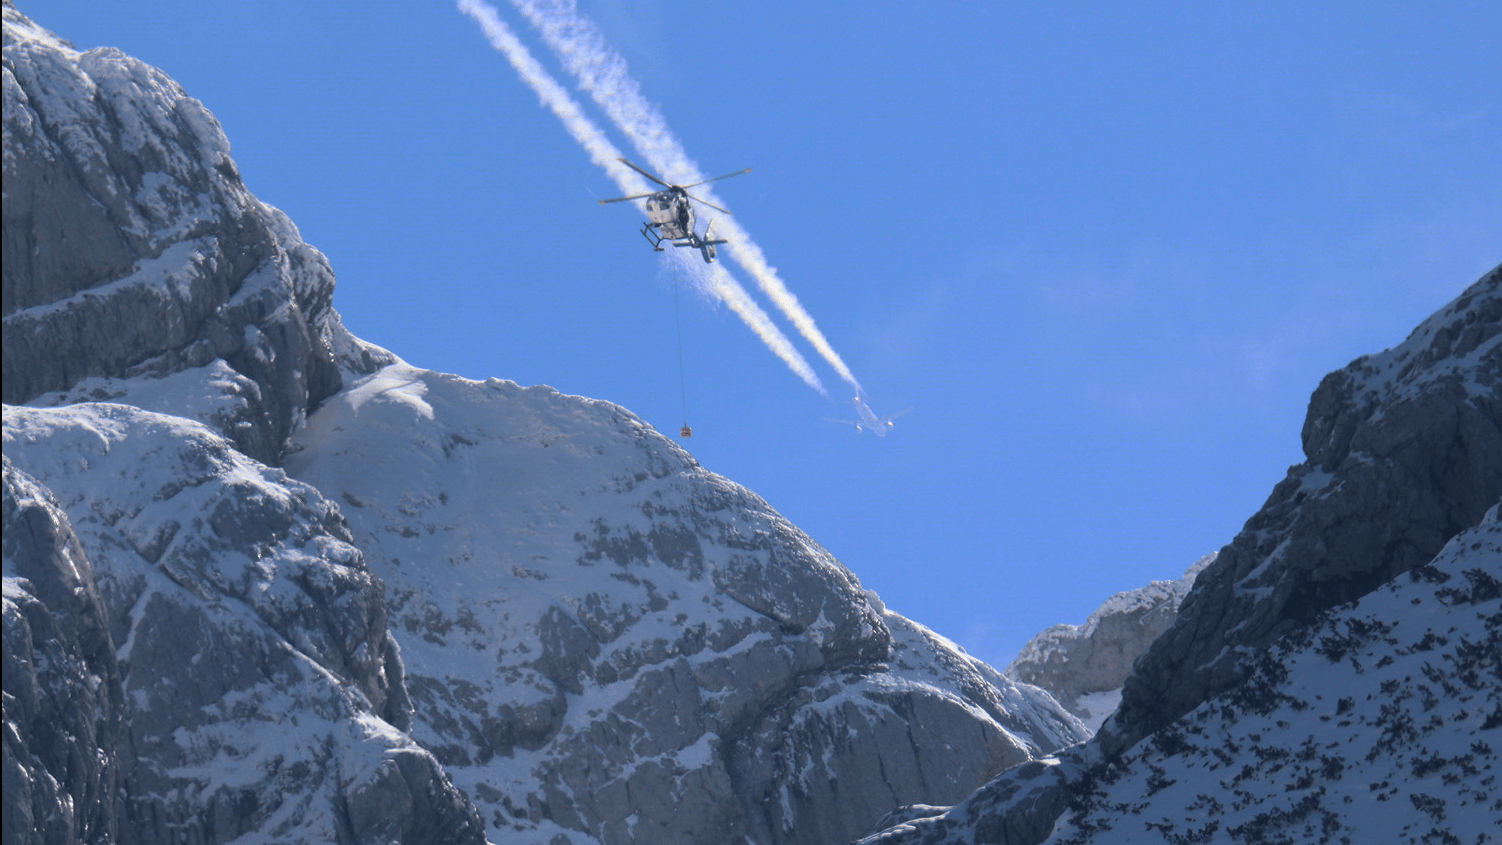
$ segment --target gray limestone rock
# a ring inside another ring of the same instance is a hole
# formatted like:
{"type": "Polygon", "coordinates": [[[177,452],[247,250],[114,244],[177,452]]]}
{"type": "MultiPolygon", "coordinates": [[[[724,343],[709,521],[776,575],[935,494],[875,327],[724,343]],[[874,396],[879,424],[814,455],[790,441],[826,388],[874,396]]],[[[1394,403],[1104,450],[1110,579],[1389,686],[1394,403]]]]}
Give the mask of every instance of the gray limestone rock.
{"type": "Polygon", "coordinates": [[[110,48],[80,52],[30,21],[8,2],[4,5],[4,84],[3,341],[3,399],[6,403],[86,401],[121,389],[114,383],[131,376],[173,374],[221,361],[239,378],[210,380],[226,397],[210,420],[245,453],[275,464],[288,435],[301,418],[341,383],[335,346],[354,348],[330,307],[334,278],[323,255],[302,242],[287,217],[256,200],[243,185],[215,117],[162,72],[110,48]],[[86,381],[85,395],[68,395],[86,381]]]}
{"type": "Polygon", "coordinates": [[[1119,703],[1121,689],[1136,659],[1171,625],[1197,574],[1217,557],[1213,553],[1194,563],[1178,581],[1156,581],[1145,587],[1112,596],[1091,614],[1083,626],[1060,624],[1044,630],[1027,643],[1006,670],[1006,675],[1049,691],[1065,707],[1096,731],[1119,703]]]}
{"type": "Polygon", "coordinates": [[[1294,467],[1235,539],[1197,579],[1174,624],[1145,654],[1124,687],[1122,706],[1102,731],[1103,749],[1117,753],[1245,677],[1243,655],[1255,653],[1291,630],[1309,625],[1322,611],[1359,597],[1396,576],[1430,560],[1452,536],[1477,523],[1502,494],[1502,298],[1502,268],[1496,268],[1421,325],[1403,343],[1380,354],[1363,357],[1325,378],[1313,395],[1302,435],[1307,462],[1294,467]]]}
{"type": "Polygon", "coordinates": [[[5,459],[3,475],[4,669],[4,740],[3,841],[7,843],[58,843],[115,841],[119,831],[116,799],[121,773],[123,691],[105,609],[86,555],[66,515],[43,487],[5,459]]]}
{"type": "Polygon", "coordinates": [[[480,383],[397,364],[348,385],[307,420],[285,462],[289,473],[345,501],[352,534],[391,591],[392,626],[403,653],[416,710],[413,737],[434,751],[483,812],[493,841],[648,842],[665,845],[720,841],[814,845],[858,836],[896,804],[955,802],[1003,768],[1083,739],[1088,732],[1043,691],[1005,678],[883,606],[836,560],[752,493],[702,469],[677,446],[616,405],[495,380],[480,383]],[[369,455],[382,456],[381,472],[370,471],[369,455]]]}
{"type": "MultiPolygon", "coordinates": [[[[5,673],[6,718],[34,759],[51,722],[61,740],[88,747],[108,778],[120,842],[226,842],[254,831],[287,842],[483,841],[483,831],[472,807],[448,782],[436,760],[397,729],[411,722],[411,706],[400,683],[398,648],[387,632],[382,584],[366,568],[337,509],[311,488],[236,452],[227,441],[197,423],[113,404],[81,404],[59,409],[5,408],[7,658],[57,648],[74,657],[33,661],[35,682],[25,672],[5,673]],[[76,690],[57,701],[26,706],[37,684],[76,690]],[[57,498],[53,505],[25,486],[31,478],[57,498]],[[111,728],[83,732],[89,718],[111,728]]],[[[41,776],[32,776],[32,804],[65,794],[88,799],[88,790],[64,779],[50,792],[41,776]]],[[[97,814],[95,799],[73,801],[74,815],[97,814]]],[[[89,773],[70,762],[59,770],[73,778],[89,773]]]]}

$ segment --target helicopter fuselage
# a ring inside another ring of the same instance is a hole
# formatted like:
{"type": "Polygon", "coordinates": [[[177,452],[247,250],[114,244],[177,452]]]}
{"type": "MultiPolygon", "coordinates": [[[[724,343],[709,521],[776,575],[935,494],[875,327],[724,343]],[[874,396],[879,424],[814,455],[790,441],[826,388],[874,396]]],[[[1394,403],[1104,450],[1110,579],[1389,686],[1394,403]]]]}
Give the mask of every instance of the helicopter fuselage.
{"type": "Polygon", "coordinates": [[[662,251],[662,241],[671,241],[675,247],[699,249],[705,263],[714,263],[716,256],[716,245],[727,243],[725,239],[713,239],[710,234],[712,223],[702,236],[694,231],[695,215],[688,195],[681,190],[670,189],[655,193],[646,198],[644,204],[648,220],[641,230],[656,251],[662,251]]]}

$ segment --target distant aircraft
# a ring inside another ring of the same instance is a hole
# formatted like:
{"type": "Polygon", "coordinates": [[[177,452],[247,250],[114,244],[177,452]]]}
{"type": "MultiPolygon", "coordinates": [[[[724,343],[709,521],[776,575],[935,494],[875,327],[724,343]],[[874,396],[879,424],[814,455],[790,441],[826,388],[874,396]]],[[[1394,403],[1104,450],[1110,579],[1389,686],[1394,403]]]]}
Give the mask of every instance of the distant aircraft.
{"type": "Polygon", "coordinates": [[[619,161],[661,186],[666,190],[598,201],[603,204],[640,199],[644,199],[649,222],[640,230],[656,251],[664,251],[660,245],[664,240],[671,241],[675,247],[690,247],[699,249],[706,263],[714,263],[716,255],[716,245],[728,242],[722,239],[714,239],[711,234],[713,221],[707,226],[702,236],[694,231],[694,214],[690,200],[700,203],[728,215],[727,210],[687,193],[689,188],[749,172],[749,168],[684,186],[671,185],[660,178],[624,158],[619,161]]]}
{"type": "Polygon", "coordinates": [[[861,396],[857,394],[853,400],[857,415],[857,419],[844,419],[824,418],[829,421],[854,425],[858,432],[869,430],[879,436],[885,436],[894,426],[893,420],[913,410],[909,408],[886,417],[878,417],[861,396]]]}

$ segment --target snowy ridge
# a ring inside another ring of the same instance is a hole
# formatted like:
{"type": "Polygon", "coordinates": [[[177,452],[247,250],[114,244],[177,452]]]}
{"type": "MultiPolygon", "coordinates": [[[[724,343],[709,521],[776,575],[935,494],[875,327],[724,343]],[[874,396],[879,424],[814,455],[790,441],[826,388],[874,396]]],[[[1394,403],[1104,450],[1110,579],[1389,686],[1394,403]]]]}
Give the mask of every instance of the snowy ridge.
{"type": "MultiPolygon", "coordinates": [[[[1326,376],[1312,397],[1302,436],[1308,461],[1293,467],[1246,526],[1197,576],[1171,624],[1133,663],[1116,710],[1089,742],[1006,771],[954,807],[895,812],[884,830],[862,841],[871,845],[948,845],[963,842],[1441,842],[1485,842],[1499,839],[1491,731],[1501,724],[1497,598],[1502,597],[1497,508],[1502,492],[1502,270],[1501,266],[1487,273],[1397,347],[1326,376]],[[1368,814],[1373,799],[1387,805],[1368,814]]],[[[1096,634],[1114,617],[1102,615],[1096,634]]],[[[1077,673],[1076,660],[1061,675],[1077,673]]]]}
{"type": "Polygon", "coordinates": [[[1476,523],[1502,492],[1502,302],[1502,267],[1485,274],[1393,350],[1359,359],[1324,378],[1312,396],[1302,435],[1306,462],[1292,467],[1263,507],[1197,579],[1173,626],[1153,643],[1126,684],[1120,709],[1101,731],[1111,751],[1121,751],[1231,685],[1247,670],[1241,659],[1294,628],[1312,623],[1323,611],[1356,598],[1432,558],[1455,533],[1476,523]]]}
{"type": "Polygon", "coordinates": [[[201,382],[223,391],[214,417],[197,417],[225,432],[245,453],[274,464],[287,435],[310,406],[339,386],[332,348],[344,333],[329,306],[334,279],[323,256],[302,242],[289,219],[252,196],[242,184],[223,131],[212,115],[161,71],[110,48],[78,51],[5,5],[4,79],[5,97],[4,401],[14,404],[35,401],[44,394],[69,394],[86,378],[92,391],[122,399],[123,387],[111,384],[143,375],[172,375],[223,359],[240,377],[201,382]]]}
{"type": "Polygon", "coordinates": [[[1216,558],[1213,553],[1199,559],[1178,579],[1153,581],[1143,587],[1114,594],[1094,610],[1083,625],[1059,624],[1044,630],[1023,646],[1013,664],[1047,662],[1057,654],[1067,661],[1067,654],[1063,654],[1062,644],[1074,640],[1087,638],[1096,633],[1104,619],[1114,616],[1129,616],[1140,617],[1143,613],[1165,606],[1175,609],[1192,586],[1195,576],[1216,558]]]}
{"type": "Polygon", "coordinates": [[[498,380],[474,382],[397,363],[349,385],[311,416],[288,452],[287,470],[341,501],[356,541],[385,583],[417,713],[412,735],[436,754],[485,815],[493,842],[527,842],[556,829],[602,841],[692,842],[737,831],[757,842],[816,842],[850,836],[898,803],[939,795],[957,798],[996,770],[1085,737],[1081,725],[1037,689],[1007,681],[904,618],[877,610],[852,574],[748,491],[701,469],[683,450],[616,405],[498,380]]]}

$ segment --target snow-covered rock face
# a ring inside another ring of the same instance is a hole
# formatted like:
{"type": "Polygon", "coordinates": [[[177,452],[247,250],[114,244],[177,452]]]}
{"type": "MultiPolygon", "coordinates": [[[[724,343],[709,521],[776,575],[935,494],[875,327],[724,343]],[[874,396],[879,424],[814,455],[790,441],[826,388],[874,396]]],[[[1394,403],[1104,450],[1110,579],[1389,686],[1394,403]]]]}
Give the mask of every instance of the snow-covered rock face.
{"type": "Polygon", "coordinates": [[[119,829],[113,800],[120,783],[119,753],[124,712],[123,692],[105,609],[82,546],[63,511],[39,484],[3,459],[4,686],[5,760],[2,834],[4,842],[113,842],[119,829]]]}
{"type": "Polygon", "coordinates": [[[1198,577],[1174,624],[1144,655],[1124,688],[1121,708],[1101,732],[1104,749],[1120,752],[1215,694],[1242,682],[1245,654],[1266,647],[1279,636],[1310,623],[1324,610],[1357,597],[1434,557],[1449,538],[1472,525],[1502,496],[1502,270],[1499,266],[1418,327],[1402,344],[1377,355],[1365,356],[1325,378],[1312,397],[1302,436],[1307,462],[1294,467],[1238,535],[1198,577]]]}
{"type": "Polygon", "coordinates": [[[1439,842],[1486,842],[1502,836],[1502,768],[1498,755],[1502,723],[1502,526],[1495,507],[1478,527],[1457,535],[1431,563],[1419,567],[1258,655],[1244,685],[1209,700],[1095,774],[1047,843],[1206,841],[1257,842],[1378,842],[1406,845],[1439,842]]]}
{"type": "Polygon", "coordinates": [[[313,489],[237,453],[225,440],[198,424],[120,405],[82,404],[63,409],[5,408],[5,712],[7,740],[33,752],[8,757],[26,791],[5,790],[7,825],[15,808],[30,807],[33,821],[47,820],[57,806],[72,805],[72,837],[22,836],[15,841],[93,841],[99,831],[116,828],[121,842],[321,841],[367,841],[379,835],[480,842],[480,823],[433,759],[400,731],[411,719],[395,645],[387,632],[381,585],[365,567],[336,509],[313,489]]]}
{"type": "Polygon", "coordinates": [[[301,415],[340,385],[333,349],[342,331],[330,307],[334,279],[323,256],[303,243],[285,215],[258,202],[243,186],[218,121],[165,74],[111,48],[78,52],[4,3],[3,301],[3,396],[6,403],[79,401],[128,399],[124,377],[187,371],[204,375],[198,391],[217,396],[208,419],[248,454],[272,463],[301,415]],[[233,378],[215,378],[203,368],[219,358],[233,378]]]}
{"type": "Polygon", "coordinates": [[[534,842],[562,832],[571,842],[837,842],[867,828],[895,803],[956,800],[994,772],[1086,736],[1081,726],[1042,692],[1010,682],[913,623],[874,606],[851,573],[751,493],[698,467],[683,451],[618,406],[496,380],[479,383],[395,364],[333,396],[294,439],[287,470],[343,502],[356,541],[387,585],[417,716],[412,735],[437,754],[486,815],[495,842],[534,842]]]}
{"type": "Polygon", "coordinates": [[[1040,842],[1055,845],[1197,842],[1270,843],[1384,843],[1491,842],[1502,833],[1502,796],[1497,747],[1502,719],[1502,522],[1495,507],[1478,526],[1458,535],[1432,560],[1257,654],[1245,683],[1204,703],[1116,759],[1104,759],[1090,745],[1013,770],[953,808],[923,807],[862,845],[958,845],[962,843],[1040,842]]]}
{"type": "Polygon", "coordinates": [[[1498,267],[1425,322],[1402,344],[1327,376],[1314,394],[1303,434],[1308,462],[1293,468],[1238,536],[1198,575],[1173,624],[1140,656],[1123,688],[1121,706],[1089,743],[1006,772],[958,805],[907,816],[865,842],[904,845],[974,842],[1161,842],[1430,841],[1479,841],[1444,837],[1449,828],[1479,832],[1476,813],[1497,811],[1489,731],[1502,722],[1499,706],[1497,583],[1502,581],[1495,509],[1502,490],[1502,272],[1498,267]],[[1374,797],[1398,809],[1364,817],[1374,797]],[[1335,607],[1359,599],[1371,617],[1335,607]]]}
{"type": "Polygon", "coordinates": [[[1176,581],[1156,581],[1142,588],[1113,595],[1089,615],[1084,625],[1056,624],[1031,639],[1005,671],[1007,676],[1046,689],[1069,711],[1083,720],[1094,732],[1118,707],[1122,687],[1135,661],[1173,622],[1198,573],[1215,560],[1215,553],[1201,558],[1176,581]]]}

